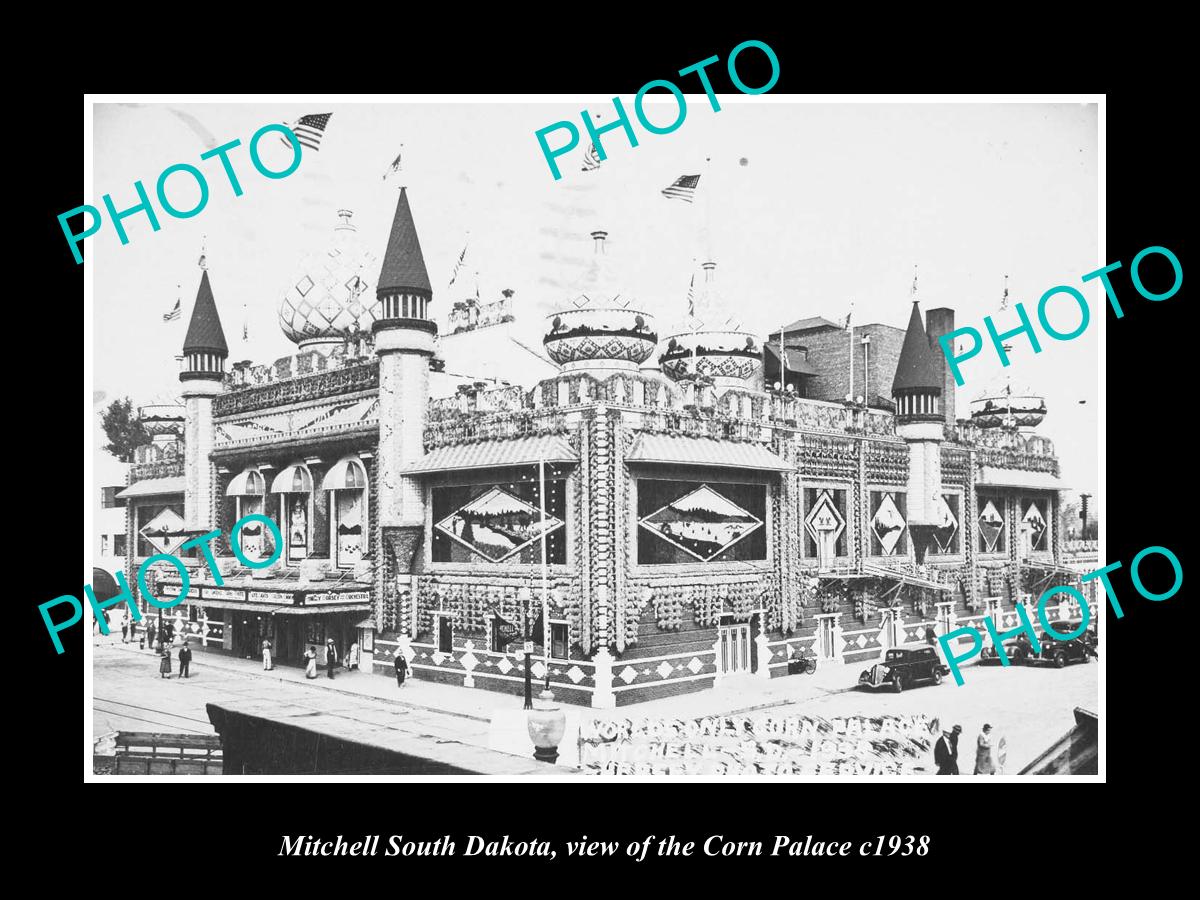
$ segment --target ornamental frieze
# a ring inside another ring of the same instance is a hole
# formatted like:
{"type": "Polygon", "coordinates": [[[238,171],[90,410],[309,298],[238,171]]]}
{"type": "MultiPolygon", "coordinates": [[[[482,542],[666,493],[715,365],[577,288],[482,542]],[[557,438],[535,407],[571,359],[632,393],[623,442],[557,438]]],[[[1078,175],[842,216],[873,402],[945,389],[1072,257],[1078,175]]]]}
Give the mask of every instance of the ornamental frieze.
{"type": "Polygon", "coordinates": [[[379,365],[373,361],[368,363],[297,378],[292,378],[263,386],[235,390],[216,397],[213,404],[214,417],[234,416],[294,403],[368,390],[377,390],[379,385],[379,365]]]}

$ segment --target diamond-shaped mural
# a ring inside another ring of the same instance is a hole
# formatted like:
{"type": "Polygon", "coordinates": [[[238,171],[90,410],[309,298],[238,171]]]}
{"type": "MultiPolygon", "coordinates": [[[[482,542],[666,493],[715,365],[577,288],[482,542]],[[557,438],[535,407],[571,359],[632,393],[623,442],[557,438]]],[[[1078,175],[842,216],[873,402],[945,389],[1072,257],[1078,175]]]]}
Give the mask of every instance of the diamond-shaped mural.
{"type": "Polygon", "coordinates": [[[936,495],[933,510],[935,521],[939,523],[932,533],[941,554],[951,552],[958,529],[958,521],[944,495],[936,495]]]}
{"type": "Polygon", "coordinates": [[[626,666],[617,676],[627,684],[631,684],[637,677],[638,673],[637,669],[631,666],[626,666]]]}
{"type": "MultiPolygon", "coordinates": [[[[541,537],[543,525],[540,509],[498,487],[495,485],[436,524],[437,529],[490,561],[500,562],[518,553],[527,546],[541,537]]],[[[547,534],[563,526],[564,521],[547,513],[543,526],[547,534]]]]}
{"type": "Polygon", "coordinates": [[[833,545],[845,528],[845,521],[828,491],[821,491],[812,509],[805,519],[805,524],[819,547],[825,541],[833,545]]]}
{"type": "Polygon", "coordinates": [[[187,540],[189,535],[184,529],[184,519],[172,509],[167,508],[161,511],[140,529],[141,534],[159,553],[172,554],[187,540]]]}
{"type": "Polygon", "coordinates": [[[986,552],[994,552],[1005,527],[1004,518],[990,499],[981,511],[979,517],[979,528],[986,552]]]}
{"type": "Polygon", "coordinates": [[[706,485],[701,487],[642,518],[639,523],[642,527],[701,561],[710,561],[761,526],[761,520],[706,485]]]}
{"type": "Polygon", "coordinates": [[[655,670],[658,673],[659,677],[665,679],[671,675],[673,668],[668,662],[663,660],[655,670]]]}
{"type": "Polygon", "coordinates": [[[882,547],[884,555],[891,555],[894,551],[896,546],[906,527],[905,521],[894,501],[891,494],[884,494],[871,521],[871,526],[882,547]]]}
{"type": "Polygon", "coordinates": [[[1047,530],[1047,524],[1036,502],[1031,502],[1023,518],[1024,523],[1029,527],[1030,547],[1034,550],[1040,550],[1045,549],[1044,542],[1044,537],[1047,530]]]}

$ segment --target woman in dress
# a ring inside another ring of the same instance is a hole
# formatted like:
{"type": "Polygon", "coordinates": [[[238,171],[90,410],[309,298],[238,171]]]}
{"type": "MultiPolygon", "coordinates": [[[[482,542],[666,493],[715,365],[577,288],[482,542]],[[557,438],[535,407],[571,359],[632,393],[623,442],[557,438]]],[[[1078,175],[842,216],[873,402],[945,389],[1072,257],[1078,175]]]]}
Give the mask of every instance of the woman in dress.
{"type": "Polygon", "coordinates": [[[316,666],[317,655],[315,650],[315,646],[312,646],[305,652],[304,656],[307,661],[305,673],[307,678],[312,679],[317,677],[316,666]]]}
{"type": "Polygon", "coordinates": [[[262,640],[262,658],[264,671],[274,669],[272,657],[272,645],[269,639],[262,640]]]}
{"type": "Polygon", "coordinates": [[[360,649],[357,641],[354,641],[349,648],[346,658],[346,665],[347,669],[352,671],[358,669],[360,656],[360,649]]]}
{"type": "Polygon", "coordinates": [[[172,669],[172,661],[170,648],[160,642],[159,648],[160,658],[160,677],[168,679],[171,677],[172,669]]]}

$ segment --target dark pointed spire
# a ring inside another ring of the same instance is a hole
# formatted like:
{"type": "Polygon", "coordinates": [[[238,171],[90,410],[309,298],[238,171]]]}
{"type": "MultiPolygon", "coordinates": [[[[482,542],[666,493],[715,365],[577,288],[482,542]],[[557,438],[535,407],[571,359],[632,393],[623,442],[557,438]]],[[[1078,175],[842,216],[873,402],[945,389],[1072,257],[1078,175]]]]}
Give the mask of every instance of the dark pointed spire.
{"type": "Polygon", "coordinates": [[[199,352],[217,353],[228,356],[228,349],[210,283],[207,269],[204,269],[183,348],[184,355],[199,352]]]}
{"type": "Polygon", "coordinates": [[[425,265],[405,188],[401,188],[380,275],[377,281],[377,293],[380,297],[399,291],[422,291],[432,295],[432,289],[425,265]]]}
{"type": "Polygon", "coordinates": [[[943,386],[941,370],[929,342],[917,301],[913,300],[910,319],[900,355],[892,388],[893,396],[902,390],[911,390],[934,391],[940,394],[943,386]]]}

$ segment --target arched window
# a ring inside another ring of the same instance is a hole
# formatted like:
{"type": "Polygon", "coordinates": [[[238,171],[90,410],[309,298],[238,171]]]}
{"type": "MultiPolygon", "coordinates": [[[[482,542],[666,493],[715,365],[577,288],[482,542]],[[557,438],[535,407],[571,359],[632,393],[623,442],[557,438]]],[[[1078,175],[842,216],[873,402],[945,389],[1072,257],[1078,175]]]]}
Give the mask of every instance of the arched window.
{"type": "MultiPolygon", "coordinates": [[[[235,507],[235,523],[248,515],[264,513],[265,493],[265,479],[260,471],[254,468],[247,468],[233,478],[226,489],[226,496],[234,499],[235,507]]],[[[260,521],[248,525],[241,530],[240,539],[242,554],[248,558],[258,560],[270,557],[273,548],[268,545],[267,530],[260,521]]]]}
{"type": "Polygon", "coordinates": [[[364,555],[368,547],[367,488],[367,479],[365,467],[358,456],[349,456],[340,460],[331,467],[323,481],[323,488],[331,492],[330,542],[336,566],[340,568],[352,568],[364,555]]]}
{"type": "Polygon", "coordinates": [[[312,494],[312,475],[303,463],[295,463],[283,468],[270,485],[272,492],[281,494],[281,530],[284,534],[285,548],[285,558],[288,563],[297,563],[307,558],[311,550],[312,494]]]}

